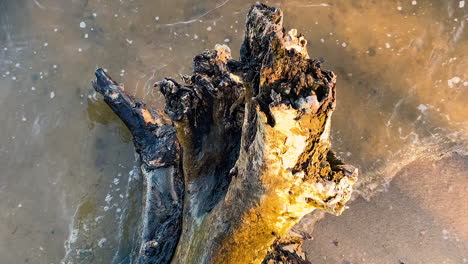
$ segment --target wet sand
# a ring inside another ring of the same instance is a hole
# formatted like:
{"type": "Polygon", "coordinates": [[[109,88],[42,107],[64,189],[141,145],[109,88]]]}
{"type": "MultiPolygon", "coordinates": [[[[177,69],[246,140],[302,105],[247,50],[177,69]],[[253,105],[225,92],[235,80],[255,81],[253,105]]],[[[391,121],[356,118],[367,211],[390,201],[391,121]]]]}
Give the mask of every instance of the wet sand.
{"type": "Polygon", "coordinates": [[[340,264],[359,263],[392,264],[420,264],[435,263],[455,264],[468,263],[468,205],[466,195],[468,188],[468,156],[455,155],[454,157],[446,158],[436,161],[429,159],[423,159],[415,161],[401,170],[390,184],[385,191],[376,195],[369,201],[359,198],[350,204],[350,209],[344,212],[342,216],[337,217],[328,215],[316,225],[313,234],[313,240],[306,242],[305,250],[309,259],[315,264],[340,264]]]}

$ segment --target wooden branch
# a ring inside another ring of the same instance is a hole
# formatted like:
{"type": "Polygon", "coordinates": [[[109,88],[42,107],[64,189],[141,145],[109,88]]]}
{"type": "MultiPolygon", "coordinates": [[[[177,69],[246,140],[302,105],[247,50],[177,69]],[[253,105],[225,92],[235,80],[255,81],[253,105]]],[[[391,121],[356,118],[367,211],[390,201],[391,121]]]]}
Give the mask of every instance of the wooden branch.
{"type": "Polygon", "coordinates": [[[105,101],[111,108],[124,122],[132,134],[135,147],[143,162],[141,167],[144,177],[144,193],[141,230],[141,243],[138,264],[168,263],[173,256],[181,231],[183,199],[183,178],[179,163],[180,149],[176,136],[175,130],[170,121],[161,113],[157,113],[146,108],[144,104],[137,101],[132,97],[125,93],[123,86],[114,81],[103,69],[97,69],[95,73],[97,79],[92,83],[95,90],[103,95],[105,101]]]}

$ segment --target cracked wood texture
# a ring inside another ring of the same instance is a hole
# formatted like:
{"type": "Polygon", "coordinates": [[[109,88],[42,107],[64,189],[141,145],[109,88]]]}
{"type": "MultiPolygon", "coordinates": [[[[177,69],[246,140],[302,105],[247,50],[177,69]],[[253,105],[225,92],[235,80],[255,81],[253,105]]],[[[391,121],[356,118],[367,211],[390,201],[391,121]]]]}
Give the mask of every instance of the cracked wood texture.
{"type": "Polygon", "coordinates": [[[167,78],[155,84],[166,98],[165,114],[149,110],[124,92],[123,86],[117,84],[103,71],[98,68],[94,88],[104,96],[104,100],[125,123],[133,135],[136,149],[141,157],[146,189],[141,228],[141,243],[138,255],[138,263],[308,263],[296,246],[287,246],[294,243],[286,239],[287,232],[303,217],[317,208],[336,215],[340,215],[351,195],[353,185],[357,179],[357,169],[340,161],[330,149],[330,124],[336,98],[336,77],[334,73],[322,70],[320,62],[309,58],[304,37],[295,30],[286,31],[283,27],[283,14],[280,9],[259,4],[251,7],[247,16],[245,37],[239,61],[232,58],[229,47],[221,44],[194,57],[192,75],[183,76],[181,82],[167,78]]]}

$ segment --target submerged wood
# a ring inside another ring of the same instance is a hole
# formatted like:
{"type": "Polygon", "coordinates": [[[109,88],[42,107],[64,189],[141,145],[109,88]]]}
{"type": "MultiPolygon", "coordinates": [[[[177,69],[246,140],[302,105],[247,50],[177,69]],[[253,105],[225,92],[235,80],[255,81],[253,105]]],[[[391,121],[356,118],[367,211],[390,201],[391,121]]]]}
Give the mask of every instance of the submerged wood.
{"type": "Polygon", "coordinates": [[[357,178],[357,169],[340,161],[330,150],[330,124],[336,98],[336,75],[321,69],[320,61],[309,59],[305,38],[295,30],[286,31],[283,27],[283,15],[280,9],[257,4],[250,9],[247,17],[245,39],[241,49],[240,61],[232,59],[229,47],[217,44],[215,49],[201,53],[194,58],[192,75],[182,77],[182,83],[168,77],[156,84],[166,99],[165,114],[152,111],[131,97],[101,69],[96,70],[97,79],[93,87],[104,96],[104,100],[125,123],[132,133],[136,149],[143,159],[142,170],[146,178],[145,206],[142,217],[141,240],[138,263],[262,263],[289,263],[308,263],[295,247],[288,247],[285,238],[289,230],[305,215],[317,208],[338,215],[344,210],[357,178]]]}

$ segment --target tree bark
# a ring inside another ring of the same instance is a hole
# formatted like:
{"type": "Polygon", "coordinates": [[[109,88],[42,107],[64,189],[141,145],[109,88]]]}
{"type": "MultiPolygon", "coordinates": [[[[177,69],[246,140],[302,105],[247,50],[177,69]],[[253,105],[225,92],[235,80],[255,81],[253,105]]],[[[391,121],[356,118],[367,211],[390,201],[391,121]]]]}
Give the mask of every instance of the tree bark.
{"type": "Polygon", "coordinates": [[[135,101],[101,69],[96,70],[97,80],[93,86],[132,132],[136,149],[143,159],[142,170],[146,178],[146,193],[139,263],[262,263],[288,263],[303,263],[296,248],[288,248],[284,239],[288,231],[305,215],[317,208],[338,215],[344,210],[357,177],[357,169],[338,160],[330,149],[330,124],[336,98],[336,76],[331,72],[322,70],[320,62],[309,58],[305,38],[294,29],[288,32],[282,27],[283,15],[280,9],[258,4],[251,7],[247,17],[245,38],[239,61],[232,59],[229,47],[220,45],[195,57],[193,63],[193,74],[182,77],[183,85],[168,77],[156,84],[166,99],[165,112],[170,120],[135,101]]]}

